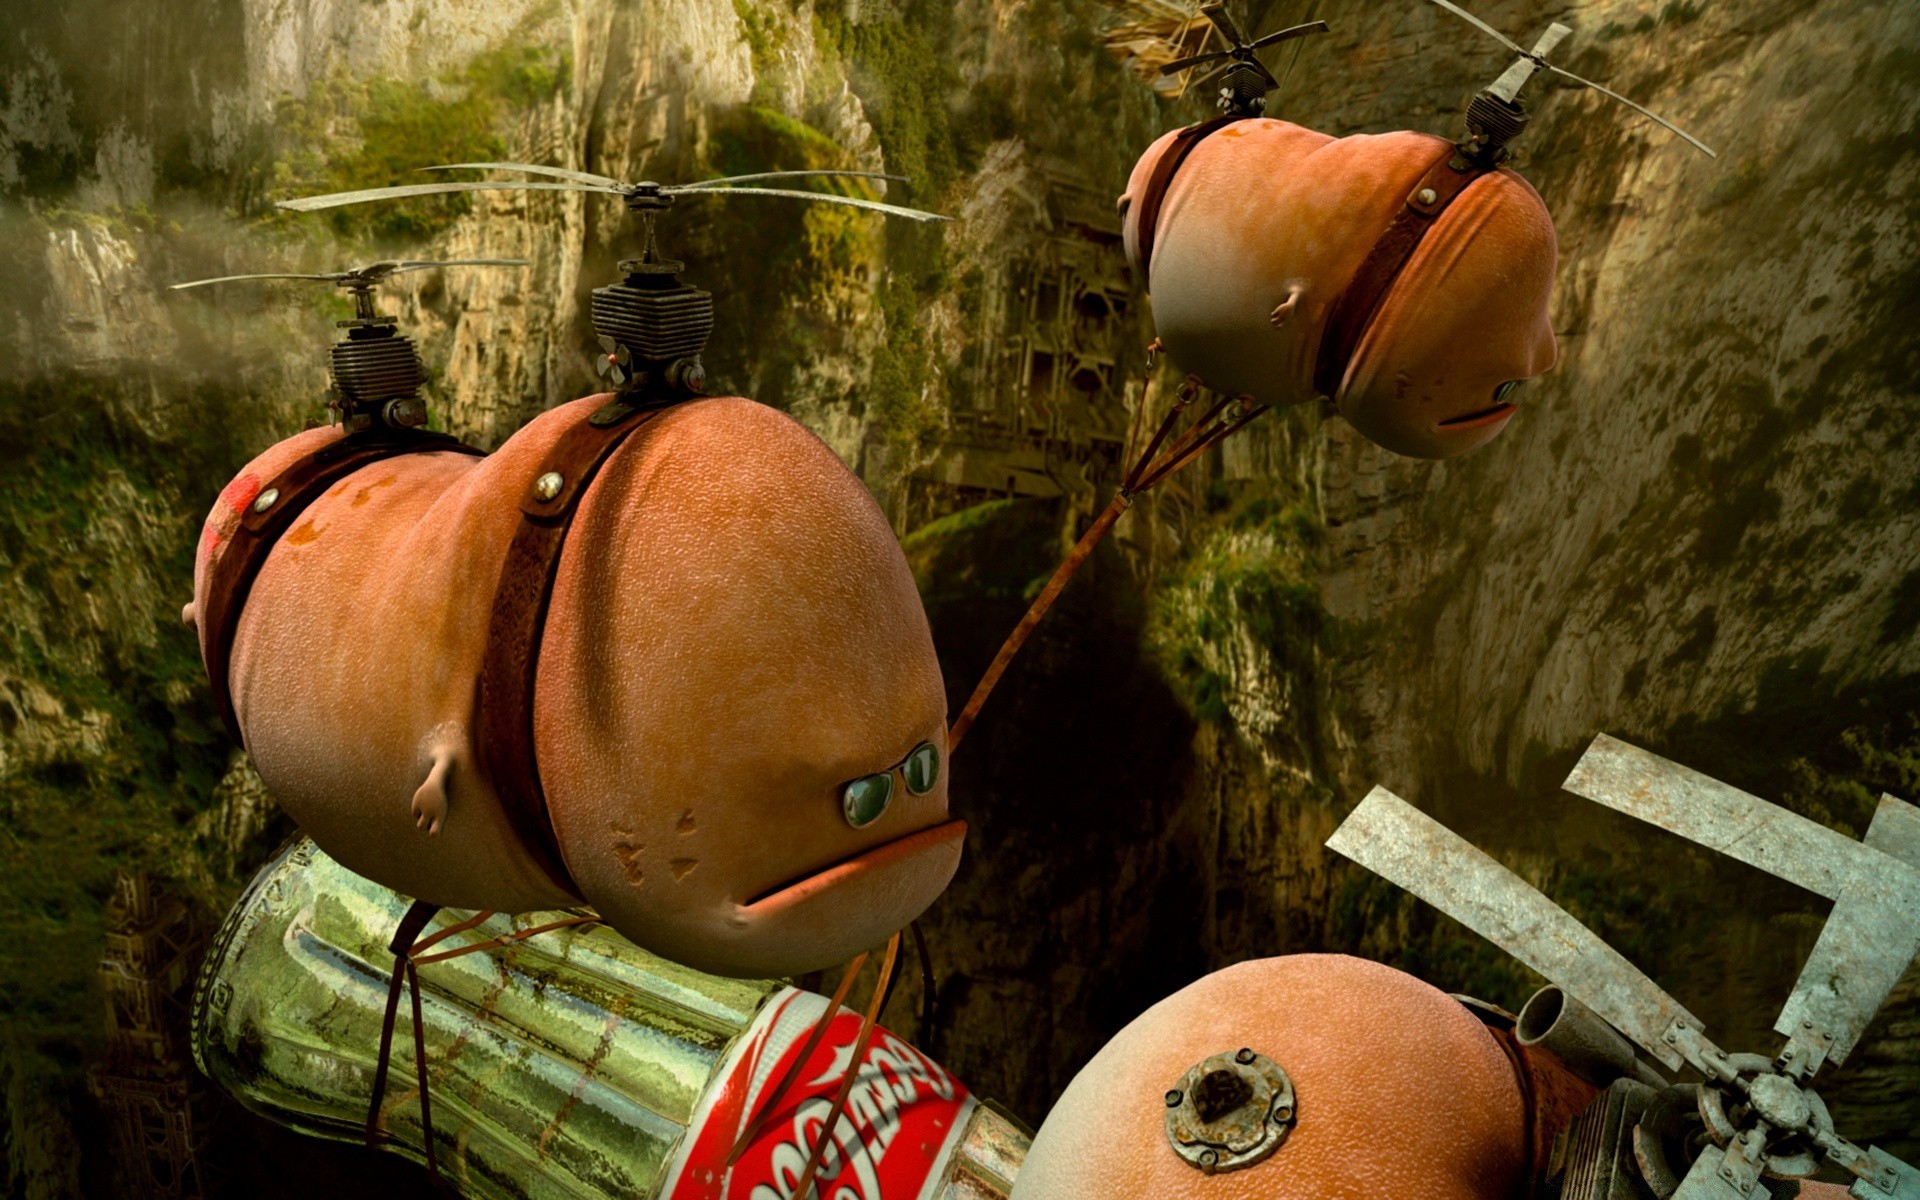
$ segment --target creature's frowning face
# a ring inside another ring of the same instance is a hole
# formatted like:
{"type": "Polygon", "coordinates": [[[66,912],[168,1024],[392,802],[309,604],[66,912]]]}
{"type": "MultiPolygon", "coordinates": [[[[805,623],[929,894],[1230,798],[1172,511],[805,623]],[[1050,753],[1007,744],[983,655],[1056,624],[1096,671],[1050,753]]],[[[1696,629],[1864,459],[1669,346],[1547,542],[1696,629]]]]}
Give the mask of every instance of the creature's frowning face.
{"type": "Polygon", "coordinates": [[[785,975],[826,967],[874,945],[918,916],[946,886],[957,866],[965,825],[948,819],[944,688],[929,629],[906,561],[886,521],[857,479],[811,434],[775,411],[741,400],[708,400],[665,414],[610,461],[581,507],[560,568],[543,646],[536,715],[541,774],[565,859],[583,893],[609,923],[644,946],[699,969],[734,975],[785,975]]]}
{"type": "Polygon", "coordinates": [[[1540,198],[1522,177],[1503,171],[1481,178],[1468,187],[1435,223],[1393,286],[1357,348],[1336,400],[1341,413],[1365,436],[1395,453],[1422,458],[1450,458],[1493,440],[1511,419],[1521,398],[1520,384],[1551,369],[1558,355],[1548,312],[1558,251],[1551,219],[1540,198]]]}

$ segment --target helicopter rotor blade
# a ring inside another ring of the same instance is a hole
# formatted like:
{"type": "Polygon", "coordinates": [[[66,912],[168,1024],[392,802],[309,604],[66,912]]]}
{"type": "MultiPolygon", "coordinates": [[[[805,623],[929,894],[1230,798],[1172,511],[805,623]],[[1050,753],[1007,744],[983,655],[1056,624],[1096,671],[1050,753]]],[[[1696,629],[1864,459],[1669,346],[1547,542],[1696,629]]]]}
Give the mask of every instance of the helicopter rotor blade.
{"type": "Polygon", "coordinates": [[[1375,787],[1325,844],[1453,917],[1565,990],[1671,1070],[1685,1062],[1714,1074],[1712,1058],[1726,1058],[1701,1035],[1702,1023],[1598,936],[1505,866],[1384,788],[1375,787]]]}
{"type": "Polygon", "coordinates": [[[1171,75],[1188,68],[1231,56],[1231,49],[1192,56],[1172,61],[1160,67],[1161,75],[1171,75]]]}
{"type": "Polygon", "coordinates": [[[300,198],[278,202],[277,207],[291,211],[308,212],[373,201],[437,195],[493,191],[556,191],[624,195],[622,191],[612,188],[570,183],[499,182],[450,182],[446,183],[386,187],[300,198]]]}
{"type": "Polygon", "coordinates": [[[170,290],[183,290],[221,283],[239,281],[274,280],[291,280],[335,282],[347,277],[344,273],[322,274],[275,273],[257,273],[204,279],[170,285],[170,290]]]}
{"type": "Polygon", "coordinates": [[[409,260],[394,264],[392,270],[387,274],[396,274],[441,267],[466,266],[523,267],[529,265],[526,259],[461,259],[459,260],[409,260]]]}
{"type": "Polygon", "coordinates": [[[1537,41],[1532,52],[1516,59],[1486,91],[1510,104],[1514,103],[1520,91],[1543,66],[1546,57],[1573,31],[1567,26],[1555,22],[1537,41]]]}
{"type": "Polygon", "coordinates": [[[1520,55],[1529,55],[1529,51],[1496,29],[1465,9],[1447,0],[1430,0],[1436,5],[1460,17],[1520,55]]]}
{"type": "MultiPolygon", "coordinates": [[[[1599,84],[1576,75],[1550,63],[1542,63],[1545,68],[1576,83],[1594,90],[1632,109],[1672,132],[1711,158],[1717,159],[1717,153],[1698,139],[1676,125],[1641,105],[1599,84]]],[[[1436,4],[1444,0],[1434,0],[1436,4]]]]}
{"type": "Polygon", "coordinates": [[[1279,89],[1279,81],[1258,57],[1250,53],[1243,60],[1259,72],[1269,89],[1279,89]]]}
{"type": "Polygon", "coordinates": [[[748,187],[722,187],[700,190],[692,194],[703,197],[710,196],[745,195],[774,196],[851,206],[923,222],[952,221],[952,217],[860,198],[821,193],[791,190],[748,187]]]}
{"type": "Polygon", "coordinates": [[[1200,11],[1223,35],[1235,49],[1246,47],[1246,40],[1228,14],[1224,3],[1215,2],[1202,5],[1200,11]]]}
{"type": "Polygon", "coordinates": [[[1316,20],[1284,29],[1257,39],[1249,45],[1247,49],[1256,50],[1296,37],[1329,32],[1331,28],[1325,20],[1316,20]]]}
{"type": "Polygon", "coordinates": [[[795,170],[746,174],[665,187],[663,191],[671,195],[700,190],[709,190],[726,185],[759,180],[804,177],[848,177],[873,179],[905,183],[910,182],[909,177],[881,172],[873,172],[853,170],[795,170]]]}
{"type": "Polygon", "coordinates": [[[470,162],[422,167],[420,171],[446,171],[467,169],[482,170],[507,170],[547,176],[569,180],[575,182],[624,189],[630,185],[613,178],[574,170],[531,164],[504,162],[470,162]]]}

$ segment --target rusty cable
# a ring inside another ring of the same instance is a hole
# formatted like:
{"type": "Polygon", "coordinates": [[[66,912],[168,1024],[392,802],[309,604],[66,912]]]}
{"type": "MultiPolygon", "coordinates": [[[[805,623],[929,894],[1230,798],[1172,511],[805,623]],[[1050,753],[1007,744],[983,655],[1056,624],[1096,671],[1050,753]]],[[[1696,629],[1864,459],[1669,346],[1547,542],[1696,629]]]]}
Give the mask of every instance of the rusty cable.
{"type": "Polygon", "coordinates": [[[842,1115],[877,1027],[878,1012],[888,991],[897,963],[901,942],[901,933],[897,931],[890,938],[877,981],[847,1068],[793,1195],[804,1200],[823,1161],[826,1146],[833,1140],[835,1129],[842,1115]]]}
{"type": "Polygon", "coordinates": [[[779,1103],[798,1077],[804,1065],[811,1057],[825,1037],[832,1020],[844,1003],[854,981],[870,954],[863,951],[849,964],[825,1011],[819,1019],[800,1053],[769,1094],[758,1117],[749,1123],[737,1139],[726,1160],[727,1167],[734,1165],[776,1113],[779,1103]]]}

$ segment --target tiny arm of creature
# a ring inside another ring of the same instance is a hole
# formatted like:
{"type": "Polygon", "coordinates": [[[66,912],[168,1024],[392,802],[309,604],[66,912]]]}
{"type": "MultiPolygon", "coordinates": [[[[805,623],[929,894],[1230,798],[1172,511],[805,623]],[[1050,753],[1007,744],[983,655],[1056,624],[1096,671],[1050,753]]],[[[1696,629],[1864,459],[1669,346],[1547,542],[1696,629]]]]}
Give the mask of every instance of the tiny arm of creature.
{"type": "Polygon", "coordinates": [[[453,760],[453,751],[443,748],[434,755],[433,763],[426,780],[413,795],[410,810],[415,819],[416,827],[422,829],[430,836],[438,834],[446,817],[449,805],[446,784],[453,760]]]}
{"type": "Polygon", "coordinates": [[[1279,304],[1270,314],[1269,321],[1276,328],[1281,328],[1296,309],[1298,301],[1306,290],[1305,280],[1293,280],[1288,283],[1286,299],[1279,304]]]}
{"type": "Polygon", "coordinates": [[[197,611],[195,602],[189,601],[181,610],[182,623],[189,627],[197,627],[197,611]]]}

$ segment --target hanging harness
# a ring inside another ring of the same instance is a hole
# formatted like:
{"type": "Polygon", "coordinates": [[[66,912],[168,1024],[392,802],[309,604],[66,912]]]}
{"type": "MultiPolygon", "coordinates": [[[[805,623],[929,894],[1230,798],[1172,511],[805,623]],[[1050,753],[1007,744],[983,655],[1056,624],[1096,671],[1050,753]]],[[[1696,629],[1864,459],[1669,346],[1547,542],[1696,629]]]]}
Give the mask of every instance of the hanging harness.
{"type": "MultiPolygon", "coordinates": [[[[1314,365],[1313,384],[1320,396],[1335,398],[1353,356],[1392,287],[1438,217],[1471,183],[1496,168],[1464,159],[1450,143],[1443,154],[1429,165],[1330,309],[1314,365]]],[[[1182,165],[1202,140],[1245,117],[1221,116],[1182,129],[1155,164],[1139,201],[1136,240],[1140,271],[1150,285],[1151,258],[1157,236],[1157,226],[1167,192],[1182,165]]]]}

